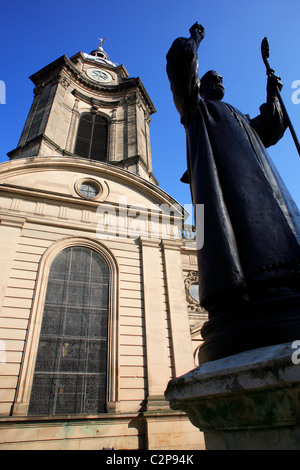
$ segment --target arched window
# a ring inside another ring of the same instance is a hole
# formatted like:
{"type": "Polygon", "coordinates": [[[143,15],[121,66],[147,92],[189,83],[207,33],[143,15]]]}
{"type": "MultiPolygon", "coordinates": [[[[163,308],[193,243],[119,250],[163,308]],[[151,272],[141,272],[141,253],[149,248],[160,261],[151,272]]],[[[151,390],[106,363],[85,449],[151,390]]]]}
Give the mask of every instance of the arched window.
{"type": "Polygon", "coordinates": [[[55,415],[79,413],[84,414],[105,412],[106,398],[107,356],[109,279],[109,269],[106,261],[100,254],[93,250],[85,247],[75,246],[65,249],[56,256],[50,268],[43,316],[29,408],[29,415],[55,415]]]}
{"type": "Polygon", "coordinates": [[[108,124],[106,119],[100,115],[88,113],[83,113],[80,118],[75,148],[75,154],[82,157],[94,160],[103,161],[107,161],[107,146],[108,124]]]}

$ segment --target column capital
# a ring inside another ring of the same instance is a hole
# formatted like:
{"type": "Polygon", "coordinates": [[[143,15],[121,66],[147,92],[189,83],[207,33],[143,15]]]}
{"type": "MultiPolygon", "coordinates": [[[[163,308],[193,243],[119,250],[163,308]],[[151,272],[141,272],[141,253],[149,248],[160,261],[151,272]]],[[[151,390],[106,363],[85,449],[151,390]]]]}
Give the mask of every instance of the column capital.
{"type": "Polygon", "coordinates": [[[139,237],[139,241],[141,246],[145,247],[149,247],[158,248],[160,244],[161,240],[159,239],[149,238],[139,237]]]}
{"type": "Polygon", "coordinates": [[[2,214],[0,220],[1,227],[2,226],[6,226],[11,227],[22,228],[25,222],[26,222],[26,218],[21,216],[17,216],[8,214],[2,214]]]}
{"type": "Polygon", "coordinates": [[[161,244],[162,248],[172,250],[180,251],[183,245],[183,244],[182,240],[175,240],[167,239],[163,239],[162,241],[161,239],[161,244]]]}

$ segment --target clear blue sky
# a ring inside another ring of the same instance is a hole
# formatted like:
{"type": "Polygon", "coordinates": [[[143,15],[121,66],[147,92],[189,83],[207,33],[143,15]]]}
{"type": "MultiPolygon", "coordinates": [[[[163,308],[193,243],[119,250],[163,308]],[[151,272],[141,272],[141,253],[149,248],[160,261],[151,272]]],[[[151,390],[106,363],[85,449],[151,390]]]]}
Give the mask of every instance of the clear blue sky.
{"type": "MultiPolygon", "coordinates": [[[[16,147],[33,97],[33,85],[28,77],[63,54],[69,57],[80,51],[89,53],[98,46],[98,37],[106,37],[105,49],[112,61],[124,64],[130,75],[141,78],[157,110],[150,125],[154,173],[162,188],[182,204],[190,204],[189,187],[178,181],[185,170],[185,135],[173,103],[165,68],[165,56],[173,40],[179,36],[189,36],[189,28],[196,20],[206,28],[206,36],[199,49],[199,75],[213,68],[223,75],[226,92],[224,100],[253,117],[258,114],[260,105],[265,101],[266,77],[260,51],[261,40],[267,35],[270,45],[270,64],[281,77],[284,84],[282,95],[297,133],[300,140],[300,105],[292,104],[292,83],[300,78],[300,34],[299,30],[300,0],[251,0],[214,0],[152,0],[148,2],[135,0],[95,1],[59,0],[9,0],[1,3],[1,29],[2,65],[0,79],[6,83],[6,104],[0,104],[0,162],[8,160],[6,153],[16,147]]],[[[269,152],[296,202],[300,207],[300,160],[288,130],[283,139],[269,152]]]]}

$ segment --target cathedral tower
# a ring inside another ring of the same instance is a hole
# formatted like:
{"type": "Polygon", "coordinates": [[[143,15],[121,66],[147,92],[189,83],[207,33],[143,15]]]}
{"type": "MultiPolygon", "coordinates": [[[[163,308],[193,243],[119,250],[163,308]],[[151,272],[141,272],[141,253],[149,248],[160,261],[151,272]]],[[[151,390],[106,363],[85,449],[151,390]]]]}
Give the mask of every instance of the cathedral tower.
{"type": "Polygon", "coordinates": [[[103,48],[101,39],[99,47],[89,54],[80,52],[69,58],[64,55],[30,77],[35,86],[33,102],[17,147],[7,155],[12,159],[33,156],[75,156],[110,163],[135,173],[152,182],[157,183],[152,173],[152,162],[149,129],[150,117],[156,110],[140,78],[130,78],[124,66],[112,62],[103,48]]]}

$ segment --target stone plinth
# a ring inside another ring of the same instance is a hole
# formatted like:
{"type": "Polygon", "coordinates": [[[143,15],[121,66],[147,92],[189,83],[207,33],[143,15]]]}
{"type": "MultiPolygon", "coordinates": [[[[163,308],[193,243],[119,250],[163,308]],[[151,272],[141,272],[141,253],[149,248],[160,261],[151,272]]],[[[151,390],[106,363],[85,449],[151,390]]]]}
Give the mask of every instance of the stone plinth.
{"type": "Polygon", "coordinates": [[[170,381],[165,394],[170,403],[171,408],[185,411],[191,422],[205,434],[206,450],[218,449],[223,450],[300,450],[300,367],[297,363],[300,355],[294,347],[300,348],[300,344],[287,343],[251,350],[238,354],[206,363],[186,374],[170,381]]]}

